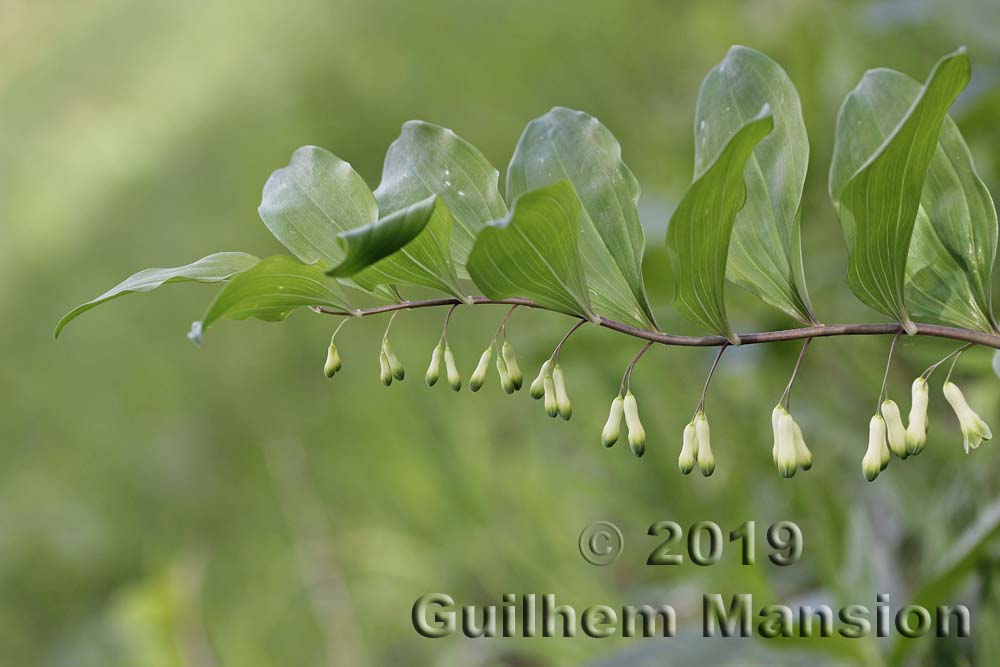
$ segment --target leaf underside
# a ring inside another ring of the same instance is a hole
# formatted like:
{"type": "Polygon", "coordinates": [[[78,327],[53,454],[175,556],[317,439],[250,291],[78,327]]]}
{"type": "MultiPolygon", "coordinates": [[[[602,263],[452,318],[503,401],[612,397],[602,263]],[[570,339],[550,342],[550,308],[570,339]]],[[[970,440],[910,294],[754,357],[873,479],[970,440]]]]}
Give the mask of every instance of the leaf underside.
{"type": "Polygon", "coordinates": [[[744,175],[748,199],[734,222],[726,275],[730,281],[750,291],[764,301],[806,324],[816,324],[806,287],[800,240],[800,205],[808,166],[809,144],[797,91],[785,71],[766,55],[747,47],[733,46],[723,61],[710,72],[702,84],[695,116],[695,170],[699,175],[708,167],[737,131],[765,105],[771,108],[775,129],[757,145],[747,162],[744,175]]]}
{"type": "Polygon", "coordinates": [[[567,181],[560,181],[520,196],[506,218],[482,229],[467,260],[469,272],[476,285],[491,299],[525,297],[553,310],[594,320],[596,316],[591,307],[579,257],[578,244],[582,206],[571,184],[567,181]]]}
{"type": "Polygon", "coordinates": [[[185,266],[170,268],[149,268],[133,274],[117,285],[94,299],[78,306],[62,317],[56,327],[54,334],[56,338],[68,323],[83,313],[101,304],[125,295],[137,292],[149,292],[163,285],[184,282],[214,283],[224,281],[241,272],[248,270],[259,261],[255,256],[240,252],[221,252],[205,257],[185,266]]]}
{"type": "Polygon", "coordinates": [[[691,322],[712,333],[724,336],[733,344],[739,343],[729,323],[724,300],[726,269],[732,230],[736,216],[746,202],[747,192],[743,176],[746,163],[755,147],[773,128],[774,122],[769,109],[765,108],[733,135],[714,161],[698,173],[672,215],[667,232],[668,257],[676,283],[675,306],[691,322]]]}
{"type": "MultiPolygon", "coordinates": [[[[906,265],[926,177],[937,147],[942,124],[953,101],[969,82],[970,70],[968,58],[963,49],[938,62],[912,106],[873,153],[869,151],[870,145],[863,137],[874,129],[862,121],[865,89],[873,85],[865,80],[845,100],[838,117],[836,143],[830,178],[830,190],[849,250],[848,285],[861,301],[898,321],[911,333],[915,330],[904,300],[906,265]]],[[[869,72],[865,78],[876,78],[878,73],[869,72]]]]}
{"type": "Polygon", "coordinates": [[[641,264],[645,242],[636,207],[639,196],[639,186],[632,173],[621,159],[621,147],[608,129],[587,113],[556,107],[545,115],[530,122],[521,136],[508,169],[506,194],[511,202],[528,192],[564,179],[573,185],[582,205],[579,251],[593,309],[596,313],[643,329],[658,330],[643,284],[641,264]]]}

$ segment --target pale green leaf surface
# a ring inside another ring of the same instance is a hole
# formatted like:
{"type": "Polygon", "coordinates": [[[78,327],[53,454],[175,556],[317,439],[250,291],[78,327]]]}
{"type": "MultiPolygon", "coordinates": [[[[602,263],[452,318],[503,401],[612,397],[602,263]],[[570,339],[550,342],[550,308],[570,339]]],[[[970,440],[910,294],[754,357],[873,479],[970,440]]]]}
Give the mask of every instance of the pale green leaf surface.
{"type": "Polygon", "coordinates": [[[785,71],[766,55],[747,47],[733,46],[722,62],[709,73],[702,84],[695,116],[695,172],[700,175],[718,155],[736,132],[766,104],[771,108],[775,129],[758,144],[748,160],[744,174],[748,200],[734,222],[726,277],[794,318],[808,324],[816,322],[806,290],[800,243],[800,206],[808,165],[809,145],[798,93],[785,71]]]}
{"type": "Polygon", "coordinates": [[[255,318],[267,321],[279,321],[285,319],[297,307],[324,306],[347,311],[351,310],[345,296],[336,282],[328,278],[320,268],[314,265],[304,264],[289,256],[277,255],[262,260],[251,269],[237,275],[218,293],[200,322],[195,322],[189,335],[196,342],[200,342],[201,333],[222,317],[236,320],[255,318]]]}
{"type": "Polygon", "coordinates": [[[340,237],[346,251],[345,261],[327,273],[337,276],[351,276],[354,282],[364,289],[373,290],[382,285],[412,285],[429,287],[447,292],[459,298],[466,298],[460,287],[450,252],[449,243],[454,223],[449,210],[437,195],[432,195],[426,199],[387,216],[375,223],[344,232],[340,237]]]}
{"type": "Polygon", "coordinates": [[[583,112],[557,107],[527,125],[514,152],[507,174],[507,198],[512,202],[525,193],[564,179],[573,185],[582,204],[580,255],[593,310],[603,316],[645,329],[656,330],[657,326],[646,295],[641,268],[645,239],[636,208],[640,192],[638,183],[621,158],[620,145],[610,131],[593,117],[583,112]]]}
{"type": "Polygon", "coordinates": [[[774,122],[769,109],[765,107],[733,135],[714,161],[698,173],[672,215],[667,232],[668,257],[676,284],[675,305],[686,318],[706,331],[724,336],[735,344],[739,340],[731,329],[726,312],[724,294],[728,253],[734,221],[746,201],[747,191],[743,176],[746,164],[755,147],[773,128],[774,122]]]}
{"type": "Polygon", "coordinates": [[[55,333],[56,338],[68,323],[83,313],[101,304],[125,295],[137,292],[149,292],[165,284],[184,282],[192,282],[211,283],[223,281],[254,266],[259,261],[255,256],[240,252],[221,252],[203,258],[185,266],[170,268],[151,268],[133,274],[117,285],[94,299],[78,306],[62,317],[56,326],[55,333]]]}
{"type": "Polygon", "coordinates": [[[477,149],[449,129],[421,121],[409,121],[404,124],[400,136],[390,145],[385,158],[381,182],[374,192],[382,217],[390,214],[437,194],[446,205],[454,221],[450,243],[452,255],[459,277],[466,278],[465,264],[477,234],[485,225],[506,215],[507,208],[498,190],[499,173],[477,149]]]}
{"type": "Polygon", "coordinates": [[[328,268],[337,264],[343,259],[344,251],[337,239],[339,234],[350,229],[374,222],[379,218],[378,206],[368,186],[349,164],[324,149],[312,146],[298,148],[293,154],[289,165],[275,171],[266,182],[258,211],[263,221],[275,237],[302,262],[328,268]]]}
{"type": "Polygon", "coordinates": [[[847,283],[861,301],[898,321],[909,331],[913,330],[911,315],[906,307],[904,290],[907,260],[927,174],[938,146],[942,126],[952,102],[968,83],[970,72],[968,56],[963,49],[940,60],[915,100],[899,123],[889,130],[884,141],[872,152],[872,134],[880,132],[876,123],[864,123],[865,91],[879,74],[870,72],[845,100],[838,117],[835,148],[830,177],[830,192],[841,223],[850,256],[847,283]]]}
{"type": "Polygon", "coordinates": [[[505,218],[481,230],[469,256],[468,268],[473,280],[486,296],[492,299],[519,297],[529,298],[550,309],[595,320],[579,258],[578,243],[582,206],[571,184],[567,180],[559,182],[522,195],[505,218]]]}

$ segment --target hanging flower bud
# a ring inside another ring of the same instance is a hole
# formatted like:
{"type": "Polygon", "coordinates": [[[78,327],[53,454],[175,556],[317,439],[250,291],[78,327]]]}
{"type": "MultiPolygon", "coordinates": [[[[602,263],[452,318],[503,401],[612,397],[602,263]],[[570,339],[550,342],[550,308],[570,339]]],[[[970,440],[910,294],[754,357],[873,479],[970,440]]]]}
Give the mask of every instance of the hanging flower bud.
{"type": "Polygon", "coordinates": [[[443,354],[446,368],[447,380],[454,391],[460,391],[462,386],[462,379],[449,346],[446,343],[443,354]]]}
{"type": "Polygon", "coordinates": [[[624,397],[623,406],[624,415],[628,432],[628,440],[631,451],[638,457],[642,457],[645,451],[646,437],[646,433],[644,428],[641,423],[638,412],[637,402],[633,393],[629,390],[624,397]]]}
{"type": "Polygon", "coordinates": [[[552,374],[545,376],[543,381],[544,397],[544,406],[547,415],[553,418],[557,416],[559,411],[555,389],[552,374]]]}
{"type": "Polygon", "coordinates": [[[801,429],[797,422],[793,422],[795,437],[795,448],[797,464],[803,471],[807,471],[811,469],[813,461],[811,452],[806,445],[801,429]]]}
{"type": "Polygon", "coordinates": [[[431,361],[425,376],[425,380],[428,386],[434,386],[439,379],[439,375],[443,352],[443,347],[440,343],[433,349],[431,361]]]}
{"type": "Polygon", "coordinates": [[[565,379],[560,365],[556,364],[553,370],[552,376],[559,417],[565,420],[570,420],[572,413],[572,405],[567,393],[565,385],[565,379]]]}
{"type": "Polygon", "coordinates": [[[342,367],[341,359],[338,351],[332,338],[331,339],[324,367],[324,373],[327,378],[332,378],[342,367]]]}
{"type": "Polygon", "coordinates": [[[551,358],[543,363],[537,376],[533,381],[529,389],[529,394],[533,399],[537,400],[542,398],[544,394],[544,379],[549,373],[549,369],[551,365],[551,358]]]}
{"type": "Polygon", "coordinates": [[[607,421],[603,429],[601,438],[602,444],[606,447],[612,447],[617,441],[620,434],[620,428],[624,407],[624,398],[619,394],[612,402],[611,407],[607,421]]]}
{"type": "Polygon", "coordinates": [[[886,425],[881,415],[875,415],[870,419],[868,448],[862,462],[864,476],[870,482],[874,480],[884,468],[883,463],[883,450],[888,451],[886,443],[886,425]]]}
{"type": "Polygon", "coordinates": [[[715,459],[710,444],[710,433],[709,424],[707,418],[703,412],[699,412],[696,416],[694,421],[697,440],[697,461],[702,474],[706,477],[711,476],[714,472],[716,465],[715,459]]]}
{"type": "Polygon", "coordinates": [[[912,455],[920,454],[926,441],[927,423],[927,411],[929,399],[929,384],[923,377],[918,377],[913,383],[911,389],[911,406],[906,433],[906,444],[908,453],[912,455]]]}
{"type": "Polygon", "coordinates": [[[524,376],[518,364],[514,350],[510,343],[505,340],[501,349],[501,353],[504,361],[511,381],[515,390],[520,390],[523,384],[524,376]]]}
{"type": "Polygon", "coordinates": [[[777,432],[777,457],[776,462],[777,468],[782,477],[787,478],[793,477],[798,467],[798,463],[795,444],[795,421],[783,407],[778,417],[777,432]]]}
{"type": "Polygon", "coordinates": [[[901,418],[900,411],[897,404],[891,400],[886,400],[882,403],[881,412],[886,424],[888,447],[893,454],[904,460],[909,454],[906,445],[906,431],[901,418]]]}
{"type": "Polygon", "coordinates": [[[391,386],[393,378],[388,358],[384,350],[380,354],[379,360],[380,366],[380,378],[382,383],[386,386],[391,386]]]}
{"type": "Polygon", "coordinates": [[[945,382],[943,389],[944,394],[959,420],[964,440],[964,448],[966,453],[979,447],[984,440],[990,440],[992,436],[990,428],[980,416],[970,408],[961,390],[953,382],[945,382]]]}
{"type": "Polygon", "coordinates": [[[502,388],[507,394],[513,394],[516,390],[514,384],[503,356],[502,354],[497,356],[496,361],[496,365],[502,388]]]}
{"type": "Polygon", "coordinates": [[[692,420],[685,428],[683,434],[682,448],[678,460],[678,465],[681,473],[685,475],[689,474],[694,468],[697,461],[697,442],[696,427],[692,420]]]}
{"type": "Polygon", "coordinates": [[[784,407],[779,403],[772,411],[771,419],[773,436],[772,459],[775,465],[778,466],[779,446],[779,425],[781,416],[787,412],[784,407]]]}
{"type": "Polygon", "coordinates": [[[476,392],[482,387],[485,381],[493,351],[491,346],[486,349],[482,354],[476,367],[469,380],[469,387],[471,391],[476,392]]]}
{"type": "Polygon", "coordinates": [[[403,367],[398,358],[393,351],[388,340],[385,340],[383,344],[383,352],[386,356],[390,370],[395,379],[402,381],[405,375],[403,367]]]}

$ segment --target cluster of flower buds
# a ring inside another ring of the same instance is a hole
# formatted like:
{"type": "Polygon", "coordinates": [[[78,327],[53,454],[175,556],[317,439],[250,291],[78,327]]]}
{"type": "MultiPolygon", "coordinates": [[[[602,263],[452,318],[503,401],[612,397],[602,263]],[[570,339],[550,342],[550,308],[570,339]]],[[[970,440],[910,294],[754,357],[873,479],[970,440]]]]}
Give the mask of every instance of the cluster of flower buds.
{"type": "Polygon", "coordinates": [[[382,345],[379,359],[380,367],[380,379],[384,385],[390,386],[394,378],[402,382],[405,376],[404,368],[392,349],[388,339],[384,339],[382,345]]]}
{"type": "Polygon", "coordinates": [[[619,438],[622,418],[624,418],[627,427],[629,448],[635,456],[641,457],[645,454],[646,438],[646,432],[639,418],[637,403],[635,396],[631,391],[627,391],[624,397],[620,394],[613,400],[607,421],[602,432],[602,444],[606,447],[612,447],[619,438]]]}
{"type": "MultiPolygon", "coordinates": [[[[519,366],[512,346],[505,340],[496,359],[496,366],[502,388],[507,394],[511,394],[521,389],[523,382],[523,374],[519,366]]],[[[484,385],[493,353],[493,343],[481,355],[478,364],[471,377],[469,386],[473,392],[477,392],[484,385]]]]}
{"type": "Polygon", "coordinates": [[[799,468],[806,472],[811,468],[813,463],[811,451],[807,447],[800,427],[785,407],[779,403],[773,410],[771,420],[774,440],[772,450],[772,458],[780,474],[786,478],[792,478],[799,468]]]}
{"type": "Polygon", "coordinates": [[[544,405],[547,416],[554,417],[559,416],[565,420],[569,420],[572,415],[572,404],[567,394],[564,375],[560,365],[554,359],[550,358],[542,366],[537,376],[529,387],[529,395],[536,400],[544,398],[544,405]]]}
{"type": "Polygon", "coordinates": [[[462,380],[449,345],[444,342],[441,342],[433,349],[431,361],[425,375],[425,380],[428,386],[434,386],[438,380],[442,361],[444,362],[446,371],[446,377],[450,385],[455,392],[460,391],[462,384],[462,380]]]}
{"type": "Polygon", "coordinates": [[[334,375],[342,369],[342,361],[334,341],[334,337],[331,337],[324,366],[324,373],[327,378],[333,378],[334,375]]]}
{"type": "Polygon", "coordinates": [[[707,418],[703,411],[699,410],[692,421],[684,428],[682,446],[678,461],[680,472],[685,475],[689,474],[697,464],[703,476],[708,477],[714,473],[716,464],[710,443],[710,430],[707,418]]]}

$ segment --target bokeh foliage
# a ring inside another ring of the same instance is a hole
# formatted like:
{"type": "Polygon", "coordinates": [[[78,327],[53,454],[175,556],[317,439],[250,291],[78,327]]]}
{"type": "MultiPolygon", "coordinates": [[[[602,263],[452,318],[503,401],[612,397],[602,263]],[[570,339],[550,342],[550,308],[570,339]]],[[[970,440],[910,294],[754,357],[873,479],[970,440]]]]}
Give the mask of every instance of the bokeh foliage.
{"type": "MultiPolygon", "coordinates": [[[[200,317],[212,287],[187,285],[93,313],[53,344],[51,326],[66,309],[144,265],[171,266],[225,248],[266,256],[280,250],[255,212],[263,182],[301,144],[319,144],[346,158],[373,187],[387,146],[406,119],[419,118],[456,129],[497,165],[506,164],[525,121],[559,104],[588,111],[613,131],[644,190],[640,205],[647,236],[646,285],[662,329],[687,330],[666,306],[673,291],[661,242],[666,219],[691,177],[693,113],[700,81],[735,42],[763,50],[786,69],[799,91],[811,144],[802,226],[811,298],[819,318],[871,319],[842,285],[847,259],[825,187],[837,107],[865,69],[886,65],[920,79],[940,55],[966,43],[977,75],[952,112],[989,187],[1000,187],[1000,56],[988,2],[700,2],[396,2],[38,3],[8,0],[0,25],[0,219],[3,225],[0,302],[5,321],[0,489],[0,657],[5,665],[576,664],[593,660],[664,663],[682,644],[616,640],[426,641],[409,626],[409,606],[423,592],[445,590],[464,602],[494,603],[507,591],[551,592],[577,605],[667,600],[696,617],[702,591],[755,592],[766,602],[814,597],[873,605],[876,591],[906,600],[941,562],[951,543],[997,495],[998,456],[988,444],[968,458],[935,384],[929,445],[920,458],[893,466],[871,486],[858,468],[889,340],[841,339],[814,343],[795,391],[795,410],[817,460],[812,472],[780,481],[770,461],[769,415],[799,350],[793,343],[728,352],[708,401],[719,468],[709,480],[680,478],[674,460],[710,351],[652,350],[633,377],[650,440],[645,459],[602,449],[596,438],[622,369],[637,346],[605,331],[581,331],[562,355],[576,409],[570,424],[547,421],[523,395],[508,399],[493,382],[477,395],[425,388],[417,381],[437,336],[441,313],[401,314],[393,342],[413,378],[385,390],[376,376],[380,321],[353,322],[337,337],[346,367],[331,385],[319,372],[333,320],[300,313],[284,325],[220,323],[200,352],[185,339],[182,323],[200,317]],[[670,571],[645,566],[647,524],[666,517],[685,524],[709,518],[731,529],[746,519],[799,521],[807,540],[803,563],[785,570],[724,564],[670,571]],[[594,569],[576,554],[577,532],[594,519],[612,519],[626,531],[626,557],[607,570],[594,569]]],[[[568,323],[554,315],[518,312],[509,327],[527,372],[537,368],[568,323]]],[[[958,372],[971,402],[995,425],[1000,389],[984,350],[965,354],[958,372]]],[[[904,398],[911,379],[951,345],[921,339],[904,345],[890,378],[890,395],[904,398]]],[[[470,371],[496,320],[457,311],[451,340],[464,372],[470,371]]],[[[788,320],[733,288],[729,314],[737,331],[788,326],[788,320]]],[[[997,650],[981,638],[969,643],[918,642],[917,653],[946,666],[997,650]]],[[[956,583],[940,601],[982,605],[982,620],[997,612],[996,584],[956,583]]],[[[989,548],[975,558],[984,582],[995,568],[989,548]]]]}

